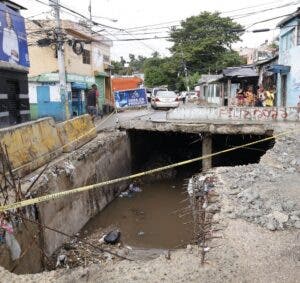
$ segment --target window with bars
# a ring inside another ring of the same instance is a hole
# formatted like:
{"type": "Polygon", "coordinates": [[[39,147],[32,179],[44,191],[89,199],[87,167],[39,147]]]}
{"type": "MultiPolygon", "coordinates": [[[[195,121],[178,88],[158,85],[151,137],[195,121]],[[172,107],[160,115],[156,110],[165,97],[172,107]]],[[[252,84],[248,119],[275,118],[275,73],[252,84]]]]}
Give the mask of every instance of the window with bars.
{"type": "Polygon", "coordinates": [[[91,55],[89,50],[84,49],[82,55],[83,60],[83,64],[91,64],[91,55]]]}

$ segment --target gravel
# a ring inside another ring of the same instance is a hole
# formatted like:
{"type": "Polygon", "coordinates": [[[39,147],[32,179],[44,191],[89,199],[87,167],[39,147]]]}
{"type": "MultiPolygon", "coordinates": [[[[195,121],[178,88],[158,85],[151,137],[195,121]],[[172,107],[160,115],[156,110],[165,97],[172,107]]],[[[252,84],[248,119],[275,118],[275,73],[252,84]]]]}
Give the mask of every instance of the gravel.
{"type": "Polygon", "coordinates": [[[224,217],[235,218],[240,218],[250,222],[255,223],[272,231],[296,228],[299,229],[300,190],[299,186],[300,166],[300,148],[299,135],[281,138],[277,141],[273,148],[268,151],[261,159],[260,164],[252,164],[241,166],[217,168],[216,171],[223,187],[221,193],[221,197],[226,200],[224,205],[222,205],[222,211],[224,217]]]}

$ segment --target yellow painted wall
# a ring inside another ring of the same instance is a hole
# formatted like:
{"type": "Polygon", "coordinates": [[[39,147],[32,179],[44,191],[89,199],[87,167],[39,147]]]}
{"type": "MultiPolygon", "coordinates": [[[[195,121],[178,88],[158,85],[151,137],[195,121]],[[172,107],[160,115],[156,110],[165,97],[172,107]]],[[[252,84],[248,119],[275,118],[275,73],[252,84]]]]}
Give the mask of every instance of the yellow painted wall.
{"type": "Polygon", "coordinates": [[[48,47],[29,46],[29,55],[30,63],[29,76],[36,76],[45,73],[57,72],[58,70],[57,60],[54,55],[55,55],[55,51],[49,47],[48,47]]]}
{"type": "MultiPolygon", "coordinates": [[[[44,73],[57,72],[58,68],[57,58],[55,58],[55,51],[50,47],[41,47],[34,45],[29,45],[29,51],[30,63],[29,76],[35,76],[44,73]]],[[[73,52],[72,47],[66,43],[64,44],[65,58],[65,62],[66,72],[76,74],[87,76],[93,76],[95,71],[103,72],[104,68],[103,64],[94,64],[93,52],[91,52],[91,64],[83,64],[82,55],[77,55],[73,52]]],[[[64,30],[69,36],[78,39],[87,40],[90,35],[90,29],[69,20],[63,20],[62,23],[64,30]]],[[[45,34],[32,32],[33,31],[42,30],[40,26],[29,20],[26,20],[26,29],[29,31],[28,36],[28,41],[35,42],[39,39],[45,38],[45,34]]],[[[107,41],[103,42],[95,42],[92,43],[92,48],[99,49],[102,55],[104,54],[110,57],[110,48],[113,44],[107,41]]],[[[41,20],[40,23],[47,28],[54,28],[55,24],[54,20],[41,20]]],[[[91,51],[91,44],[84,44],[84,48],[91,51]]],[[[95,40],[100,40],[104,37],[95,34],[95,40]]]]}
{"type": "MultiPolygon", "coordinates": [[[[65,45],[65,64],[66,72],[69,73],[79,74],[80,75],[93,76],[92,64],[83,64],[82,54],[78,55],[73,52],[72,47],[66,44],[65,45]]],[[[89,44],[84,45],[84,49],[86,49],[90,51],[91,49],[89,44]]]]}
{"type": "Polygon", "coordinates": [[[57,124],[58,135],[62,144],[64,145],[63,150],[65,152],[69,152],[75,149],[80,147],[92,139],[97,135],[95,126],[92,120],[90,115],[86,114],[64,122],[57,124]]]}
{"type": "Polygon", "coordinates": [[[52,158],[60,154],[62,150],[59,150],[62,145],[58,135],[54,120],[51,118],[44,118],[34,122],[30,122],[7,128],[0,129],[0,141],[2,145],[6,145],[9,157],[13,168],[20,168],[21,175],[25,174],[45,164],[52,158]],[[51,156],[47,153],[54,152],[51,156]]]}
{"type": "Polygon", "coordinates": [[[63,152],[69,152],[80,147],[91,140],[97,135],[95,126],[89,115],[83,115],[56,125],[52,118],[45,118],[32,122],[24,123],[16,126],[0,129],[0,142],[3,146],[6,145],[12,168],[16,170],[21,177],[42,166],[59,155],[63,152]]]}

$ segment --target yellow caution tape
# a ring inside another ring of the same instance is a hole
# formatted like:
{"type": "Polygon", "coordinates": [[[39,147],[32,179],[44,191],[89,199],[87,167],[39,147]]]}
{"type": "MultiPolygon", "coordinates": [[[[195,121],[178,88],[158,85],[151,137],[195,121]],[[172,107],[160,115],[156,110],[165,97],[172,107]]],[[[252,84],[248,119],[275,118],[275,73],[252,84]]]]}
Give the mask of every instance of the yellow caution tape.
{"type": "Polygon", "coordinates": [[[297,129],[285,132],[275,135],[256,141],[248,143],[238,146],[210,154],[195,158],[176,163],[169,165],[146,171],[123,177],[118,178],[111,180],[94,184],[73,189],[66,191],[60,192],[38,197],[17,202],[5,205],[0,207],[0,212],[23,207],[44,202],[47,201],[56,199],[78,193],[100,188],[109,185],[132,179],[141,177],[166,170],[181,166],[195,162],[228,152],[230,152],[238,149],[256,144],[283,136],[296,131],[300,129],[297,129]]]}

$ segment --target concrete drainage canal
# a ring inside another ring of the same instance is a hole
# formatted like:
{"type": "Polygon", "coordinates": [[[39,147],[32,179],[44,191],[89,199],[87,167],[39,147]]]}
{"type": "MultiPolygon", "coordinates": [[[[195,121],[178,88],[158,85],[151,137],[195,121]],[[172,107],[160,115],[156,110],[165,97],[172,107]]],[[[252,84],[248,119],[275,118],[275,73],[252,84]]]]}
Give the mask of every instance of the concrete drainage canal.
{"type": "MultiPolygon", "coordinates": [[[[23,253],[20,259],[12,260],[10,248],[3,241],[0,247],[1,255],[1,265],[16,273],[39,272],[46,269],[53,269],[63,266],[73,267],[122,258],[130,258],[135,260],[152,258],[173,249],[183,248],[195,240],[195,228],[192,220],[194,216],[192,210],[185,210],[191,204],[187,188],[192,176],[201,172],[202,162],[200,161],[148,176],[125,183],[112,185],[99,189],[30,207],[24,210],[26,216],[43,225],[36,225],[16,216],[16,221],[20,221],[19,229],[11,219],[16,239],[19,243],[23,253]],[[120,238],[115,245],[106,245],[104,237],[111,231],[120,231],[120,238]],[[30,252],[25,252],[27,243],[30,243],[30,252]]],[[[103,133],[94,140],[73,153],[67,159],[51,165],[37,183],[33,196],[62,191],[135,173],[194,158],[203,155],[203,135],[178,132],[157,132],[131,130],[127,132],[103,133]]],[[[259,162],[261,156],[274,145],[274,139],[213,157],[211,161],[212,166],[233,166],[259,162]]],[[[211,135],[211,151],[215,152],[264,138],[267,135],[211,135]]],[[[29,186],[34,175],[25,179],[24,186],[29,186]]],[[[213,183],[212,177],[209,183],[213,183]]]]}

